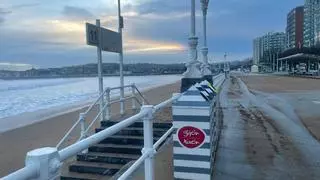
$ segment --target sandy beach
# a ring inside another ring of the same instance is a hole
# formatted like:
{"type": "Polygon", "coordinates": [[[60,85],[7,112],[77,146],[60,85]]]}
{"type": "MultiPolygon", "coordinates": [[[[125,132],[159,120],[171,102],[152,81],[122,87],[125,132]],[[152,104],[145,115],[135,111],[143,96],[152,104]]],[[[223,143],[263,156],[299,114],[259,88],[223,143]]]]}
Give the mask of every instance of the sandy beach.
{"type": "MultiPolygon", "coordinates": [[[[67,131],[74,123],[78,119],[79,113],[84,111],[87,108],[80,108],[72,110],[73,111],[58,115],[42,121],[38,121],[34,120],[36,123],[19,128],[4,132],[0,134],[0,141],[1,145],[0,150],[0,177],[12,172],[24,166],[24,161],[26,153],[31,150],[42,147],[55,147],[58,142],[67,131]]],[[[143,92],[146,98],[149,100],[150,104],[157,104],[171,97],[173,93],[179,92],[180,82],[176,83],[162,86],[147,90],[143,92]]],[[[119,105],[115,105],[111,107],[112,113],[119,112],[119,105]]],[[[73,142],[75,138],[79,133],[79,132],[74,132],[69,143],[73,142]]],[[[92,119],[94,114],[94,110],[93,112],[87,116],[87,119],[92,119]]],[[[127,107],[131,106],[131,100],[126,103],[127,107]]],[[[38,117],[42,119],[45,117],[38,117]]]]}

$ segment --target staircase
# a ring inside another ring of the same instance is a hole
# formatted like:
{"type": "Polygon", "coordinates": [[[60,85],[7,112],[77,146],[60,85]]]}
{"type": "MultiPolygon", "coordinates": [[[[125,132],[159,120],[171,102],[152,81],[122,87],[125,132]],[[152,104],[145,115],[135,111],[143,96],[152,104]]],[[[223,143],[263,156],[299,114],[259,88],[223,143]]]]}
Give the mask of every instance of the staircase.
{"type": "MultiPolygon", "coordinates": [[[[137,160],[141,155],[141,151],[143,147],[144,142],[143,135],[143,122],[137,122],[124,129],[112,136],[102,141],[98,144],[92,146],[88,148],[88,153],[81,153],[77,155],[75,160],[71,162],[67,163],[66,167],[62,173],[61,180],[86,180],[109,179],[113,176],[120,170],[129,162],[137,160]]],[[[167,130],[171,128],[172,124],[170,123],[153,123],[153,128],[154,142],[156,142],[167,130]]],[[[95,131],[98,132],[113,125],[119,121],[101,121],[101,127],[96,129],[95,131]]]]}

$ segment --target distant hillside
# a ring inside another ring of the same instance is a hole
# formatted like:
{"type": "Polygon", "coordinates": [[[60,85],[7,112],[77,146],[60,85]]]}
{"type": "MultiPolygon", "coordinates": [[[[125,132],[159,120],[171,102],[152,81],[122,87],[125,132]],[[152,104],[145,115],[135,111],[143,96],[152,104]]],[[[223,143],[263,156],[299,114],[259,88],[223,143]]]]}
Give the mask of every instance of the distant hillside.
{"type": "MultiPolygon", "coordinates": [[[[24,71],[8,71],[0,70],[0,78],[4,79],[17,78],[46,78],[69,77],[90,77],[97,76],[97,64],[89,64],[73,66],[57,68],[37,69],[32,69],[24,71]]],[[[186,69],[184,64],[157,64],[142,63],[138,64],[124,64],[124,74],[128,76],[129,75],[151,75],[174,74],[182,74],[186,69]]],[[[119,64],[115,63],[103,63],[103,76],[115,76],[119,75],[119,64]]]]}

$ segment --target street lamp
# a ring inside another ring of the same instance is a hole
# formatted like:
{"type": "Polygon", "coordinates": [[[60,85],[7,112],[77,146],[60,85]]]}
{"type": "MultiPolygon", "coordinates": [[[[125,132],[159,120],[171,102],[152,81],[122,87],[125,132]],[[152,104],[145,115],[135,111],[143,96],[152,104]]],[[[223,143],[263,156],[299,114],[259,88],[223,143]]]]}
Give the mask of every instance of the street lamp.
{"type": "Polygon", "coordinates": [[[201,4],[201,7],[203,15],[203,33],[204,41],[203,48],[201,50],[203,57],[203,62],[201,66],[201,71],[204,76],[209,75],[213,74],[212,73],[209,68],[210,67],[208,63],[208,56],[207,58],[208,53],[207,40],[206,26],[206,22],[207,12],[208,8],[209,0],[200,0],[201,4]]]}
{"type": "Polygon", "coordinates": [[[197,53],[198,37],[195,36],[195,0],[191,0],[191,18],[190,35],[188,45],[189,43],[189,57],[191,61],[186,64],[187,69],[185,73],[183,74],[184,76],[184,78],[201,78],[202,76],[202,74],[199,69],[199,63],[197,60],[197,53]]]}

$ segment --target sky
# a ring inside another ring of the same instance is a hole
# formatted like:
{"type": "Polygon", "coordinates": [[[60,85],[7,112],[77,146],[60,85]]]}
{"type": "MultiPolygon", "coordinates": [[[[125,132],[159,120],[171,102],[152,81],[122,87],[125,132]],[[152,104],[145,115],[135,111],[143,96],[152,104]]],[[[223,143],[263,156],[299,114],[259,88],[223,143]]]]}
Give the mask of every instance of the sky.
{"type": "MultiPolygon", "coordinates": [[[[97,51],[95,47],[86,45],[85,30],[85,22],[95,23],[95,19],[101,19],[102,27],[117,31],[117,0],[0,0],[0,69],[16,69],[21,70],[33,67],[38,68],[59,67],[97,62],[97,51]]],[[[190,0],[121,0],[124,23],[123,35],[124,63],[188,63],[188,40],[190,29],[190,0]]],[[[304,0],[210,0],[208,9],[207,22],[209,57],[209,62],[221,61],[226,51],[230,60],[240,60],[252,56],[252,39],[271,31],[285,31],[287,13],[293,8],[303,4],[304,0]]],[[[200,0],[196,0],[196,34],[199,38],[198,50],[202,47],[203,41],[202,26],[202,14],[200,6],[200,0]]],[[[103,52],[103,63],[118,62],[118,57],[117,53],[103,52]]],[[[201,61],[201,52],[197,58],[201,61]]]]}

